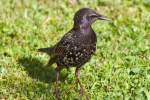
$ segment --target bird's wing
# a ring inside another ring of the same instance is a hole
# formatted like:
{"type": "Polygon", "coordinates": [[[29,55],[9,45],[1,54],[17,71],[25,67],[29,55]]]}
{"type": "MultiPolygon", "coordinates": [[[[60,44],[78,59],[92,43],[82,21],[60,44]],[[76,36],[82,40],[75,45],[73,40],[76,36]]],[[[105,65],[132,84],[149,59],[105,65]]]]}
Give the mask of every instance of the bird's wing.
{"type": "Polygon", "coordinates": [[[54,49],[54,53],[57,55],[62,55],[72,44],[74,40],[73,36],[73,32],[68,32],[70,33],[66,33],[58,43],[58,44],[55,45],[54,49]]]}

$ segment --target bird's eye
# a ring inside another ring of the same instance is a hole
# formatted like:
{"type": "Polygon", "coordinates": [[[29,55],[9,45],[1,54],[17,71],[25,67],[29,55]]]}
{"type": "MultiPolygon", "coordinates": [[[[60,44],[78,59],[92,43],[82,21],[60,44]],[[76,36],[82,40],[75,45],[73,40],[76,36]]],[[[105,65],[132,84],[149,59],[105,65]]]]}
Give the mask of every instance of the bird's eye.
{"type": "Polygon", "coordinates": [[[91,17],[90,16],[86,16],[86,18],[89,22],[91,19],[91,17]]]}
{"type": "Polygon", "coordinates": [[[91,14],[90,17],[97,17],[97,15],[95,14],[91,14]]]}

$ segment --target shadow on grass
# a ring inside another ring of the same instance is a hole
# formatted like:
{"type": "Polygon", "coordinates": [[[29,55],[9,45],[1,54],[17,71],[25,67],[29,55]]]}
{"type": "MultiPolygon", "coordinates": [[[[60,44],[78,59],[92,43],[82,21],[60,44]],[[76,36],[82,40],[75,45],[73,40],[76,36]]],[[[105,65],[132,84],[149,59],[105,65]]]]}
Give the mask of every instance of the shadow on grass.
{"type": "MultiPolygon", "coordinates": [[[[18,61],[20,65],[21,64],[25,69],[28,73],[28,75],[34,79],[36,79],[40,81],[48,83],[53,82],[57,81],[56,80],[56,73],[55,68],[51,66],[47,66],[40,61],[39,59],[30,57],[23,57],[22,59],[21,57],[18,61]]],[[[66,79],[67,75],[66,73],[62,73],[61,76],[61,80],[59,81],[64,81],[66,79]]]]}
{"type": "Polygon", "coordinates": [[[56,74],[55,69],[54,67],[44,65],[41,61],[36,58],[26,57],[22,57],[24,58],[20,58],[18,61],[20,65],[21,64],[25,69],[28,73],[28,75],[34,79],[36,79],[40,81],[48,83],[51,82],[55,82],[55,78],[56,74]]]}

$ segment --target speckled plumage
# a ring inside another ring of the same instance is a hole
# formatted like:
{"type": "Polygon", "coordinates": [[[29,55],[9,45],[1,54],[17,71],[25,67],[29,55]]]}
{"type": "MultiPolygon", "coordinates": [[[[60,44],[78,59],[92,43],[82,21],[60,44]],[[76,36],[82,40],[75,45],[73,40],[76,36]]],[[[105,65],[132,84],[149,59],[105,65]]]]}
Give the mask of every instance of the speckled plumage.
{"type": "MultiPolygon", "coordinates": [[[[82,93],[83,92],[83,88],[79,80],[79,75],[80,67],[86,63],[88,61],[89,61],[92,55],[96,50],[96,35],[91,26],[91,24],[97,20],[98,19],[102,20],[106,20],[107,18],[104,16],[97,13],[93,10],[89,8],[82,8],[75,13],[74,20],[74,25],[72,29],[64,35],[58,43],[52,47],[48,48],[42,48],[38,51],[45,52],[51,56],[51,58],[49,61],[49,65],[56,63],[57,65],[56,72],[57,70],[57,77],[56,82],[59,81],[59,73],[62,68],[67,68],[72,67],[70,66],[76,67],[76,73],[77,81],[79,84],[81,88],[82,93]]],[[[58,95],[57,96],[58,98],[58,95]]]]}
{"type": "Polygon", "coordinates": [[[78,32],[74,29],[72,29],[72,30],[65,34],[65,35],[61,40],[61,41],[53,48],[58,49],[63,47],[62,52],[61,51],[56,52],[55,53],[57,57],[56,62],[59,65],[57,66],[64,67],[71,67],[69,66],[79,67],[81,66],[88,61],[93,53],[95,52],[96,48],[96,36],[93,30],[92,29],[86,35],[80,32],[78,32]]]}

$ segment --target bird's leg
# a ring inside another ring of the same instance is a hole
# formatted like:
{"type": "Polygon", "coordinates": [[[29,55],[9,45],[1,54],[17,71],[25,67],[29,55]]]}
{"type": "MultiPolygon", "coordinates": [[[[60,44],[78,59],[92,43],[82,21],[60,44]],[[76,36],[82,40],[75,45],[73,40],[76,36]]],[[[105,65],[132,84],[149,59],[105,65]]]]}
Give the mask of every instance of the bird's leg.
{"type": "MultiPolygon", "coordinates": [[[[77,84],[81,85],[80,86],[80,94],[82,97],[85,93],[84,88],[80,81],[80,68],[76,68],[75,74],[77,79],[77,84]]],[[[86,99],[89,100],[89,98],[86,94],[86,99]]]]}
{"type": "Polygon", "coordinates": [[[55,91],[56,99],[59,100],[60,100],[60,92],[59,88],[60,78],[60,70],[57,66],[56,71],[56,84],[55,91]]]}
{"type": "Polygon", "coordinates": [[[76,68],[76,72],[75,73],[77,80],[77,84],[81,85],[80,86],[80,94],[83,95],[83,91],[84,91],[83,87],[80,81],[80,68],[76,68]]]}

